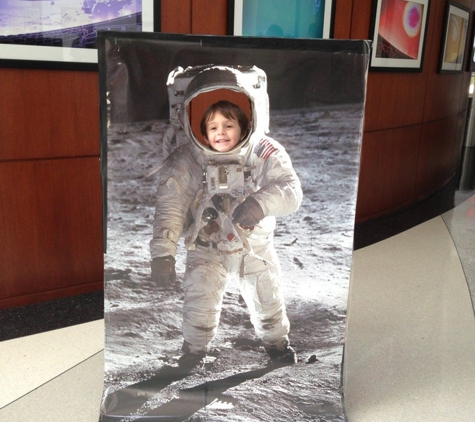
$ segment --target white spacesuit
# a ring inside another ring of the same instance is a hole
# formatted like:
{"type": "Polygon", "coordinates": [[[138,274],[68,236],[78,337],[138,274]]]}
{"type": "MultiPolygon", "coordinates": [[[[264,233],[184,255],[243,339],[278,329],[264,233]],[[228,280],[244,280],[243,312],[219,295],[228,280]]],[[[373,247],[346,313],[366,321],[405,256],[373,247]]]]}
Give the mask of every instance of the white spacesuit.
{"type": "Polygon", "coordinates": [[[262,341],[272,360],[288,353],[284,359],[289,359],[289,322],[285,309],[280,268],[273,242],[276,217],[289,215],[297,210],[302,200],[301,185],[284,148],[277,142],[267,136],[269,114],[266,74],[255,66],[215,66],[211,65],[184,69],[178,68],[169,75],[169,85],[171,126],[176,128],[178,120],[190,141],[177,147],[166,159],[160,171],[156,210],[153,227],[153,238],[150,243],[152,262],[152,278],[162,285],[175,279],[174,260],[179,240],[183,235],[188,250],[184,283],[185,294],[183,316],[184,353],[204,357],[218,327],[225,288],[229,273],[239,273],[241,293],[249,310],[256,334],[262,341]],[[222,88],[244,93],[249,99],[251,106],[251,129],[242,141],[228,152],[217,152],[197,140],[191,129],[188,114],[188,105],[198,94],[222,88]],[[254,222],[255,210],[247,208],[249,196],[253,198],[258,217],[254,222]],[[244,221],[251,221],[252,227],[245,226],[244,221]]]}

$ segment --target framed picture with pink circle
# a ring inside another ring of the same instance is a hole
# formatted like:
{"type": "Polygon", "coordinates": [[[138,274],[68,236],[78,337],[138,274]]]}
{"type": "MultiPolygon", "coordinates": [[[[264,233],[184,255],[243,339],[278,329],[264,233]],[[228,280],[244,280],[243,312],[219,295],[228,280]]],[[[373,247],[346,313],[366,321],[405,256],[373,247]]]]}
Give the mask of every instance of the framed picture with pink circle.
{"type": "Polygon", "coordinates": [[[415,0],[411,1],[401,0],[374,0],[373,7],[370,35],[373,45],[371,56],[370,71],[411,71],[418,72],[422,71],[427,24],[429,11],[429,0],[415,0]]]}

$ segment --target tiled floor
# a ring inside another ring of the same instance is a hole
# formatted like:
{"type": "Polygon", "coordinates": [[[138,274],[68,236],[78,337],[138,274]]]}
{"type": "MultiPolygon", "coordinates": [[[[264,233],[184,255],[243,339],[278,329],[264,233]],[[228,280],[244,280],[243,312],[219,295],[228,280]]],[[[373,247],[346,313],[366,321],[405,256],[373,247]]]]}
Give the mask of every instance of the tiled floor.
{"type": "MultiPolygon", "coordinates": [[[[345,408],[350,422],[427,422],[451,421],[466,422],[475,421],[475,318],[470,294],[461,259],[465,255],[464,246],[474,253],[475,197],[460,206],[449,218],[456,219],[459,230],[471,236],[471,242],[454,243],[445,221],[446,216],[434,218],[405,232],[354,253],[353,277],[348,310],[344,373],[345,408]]],[[[468,271],[467,276],[473,277],[473,272],[468,271]]]]}
{"type": "MultiPolygon", "coordinates": [[[[389,422],[393,421],[470,422],[475,421],[475,317],[470,292],[475,290],[474,246],[475,242],[475,196],[470,191],[455,199],[456,208],[446,212],[449,206],[432,216],[438,207],[428,206],[423,218],[418,210],[408,210],[405,218],[403,213],[356,230],[353,273],[349,300],[343,381],[345,406],[349,422],[389,422]]],[[[98,422],[102,389],[103,365],[103,345],[102,295],[98,293],[1,312],[0,317],[2,336],[0,346],[0,362],[2,374],[0,381],[0,421],[31,422],[98,422]]]]}
{"type": "Polygon", "coordinates": [[[99,407],[103,384],[103,371],[104,325],[103,320],[96,321],[47,332],[19,338],[0,343],[0,360],[2,368],[2,376],[0,380],[0,421],[31,422],[67,422],[98,421],[99,407]]]}

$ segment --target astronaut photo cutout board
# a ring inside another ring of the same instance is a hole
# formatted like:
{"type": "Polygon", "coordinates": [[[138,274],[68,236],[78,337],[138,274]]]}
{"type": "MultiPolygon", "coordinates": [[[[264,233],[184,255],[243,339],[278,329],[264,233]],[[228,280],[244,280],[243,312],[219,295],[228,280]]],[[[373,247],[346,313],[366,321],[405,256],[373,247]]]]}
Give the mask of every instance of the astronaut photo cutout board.
{"type": "Polygon", "coordinates": [[[104,390],[100,408],[100,421],[252,421],[345,420],[341,380],[346,310],[349,286],[369,50],[367,41],[204,36],[148,33],[103,32],[99,36],[99,62],[101,121],[101,159],[104,195],[105,259],[105,359],[104,390]]]}

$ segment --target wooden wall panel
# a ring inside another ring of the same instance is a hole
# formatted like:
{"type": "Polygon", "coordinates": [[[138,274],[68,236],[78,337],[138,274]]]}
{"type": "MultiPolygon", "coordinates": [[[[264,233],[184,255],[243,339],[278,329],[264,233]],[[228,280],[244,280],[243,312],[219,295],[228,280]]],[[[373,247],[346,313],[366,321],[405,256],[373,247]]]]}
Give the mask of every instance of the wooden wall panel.
{"type": "MultiPolygon", "coordinates": [[[[352,0],[351,2],[353,5],[352,9],[351,24],[350,39],[371,39],[370,32],[371,19],[373,0],[352,0]]],[[[336,18],[337,22],[339,20],[339,16],[337,14],[336,18]]],[[[341,0],[336,2],[338,3],[342,2],[341,0]]]]}
{"type": "Polygon", "coordinates": [[[334,20],[333,38],[338,39],[349,39],[351,36],[351,23],[352,17],[353,3],[349,1],[336,1],[334,13],[338,18],[334,20]]]}
{"type": "Polygon", "coordinates": [[[99,105],[97,72],[63,71],[16,69],[0,69],[0,111],[2,118],[0,129],[0,160],[12,160],[36,158],[93,155],[99,155],[99,105]]]}
{"type": "Polygon", "coordinates": [[[438,120],[424,125],[421,137],[420,150],[417,166],[416,193],[416,197],[423,197],[432,192],[438,187],[442,186],[455,176],[456,166],[456,150],[455,145],[460,145],[463,134],[458,120],[463,119],[464,114],[461,116],[452,116],[442,120],[438,120]]]}
{"type": "Polygon", "coordinates": [[[382,130],[418,124],[422,121],[424,110],[424,101],[426,85],[425,81],[426,77],[426,73],[403,73],[373,72],[371,71],[368,78],[366,107],[365,118],[365,130],[369,131],[382,130]]]}
{"type": "Polygon", "coordinates": [[[401,128],[375,132],[366,132],[362,146],[359,187],[358,192],[356,216],[357,221],[365,221],[368,216],[376,217],[392,211],[396,208],[410,204],[414,199],[414,191],[418,159],[418,154],[421,132],[420,124],[401,128]]]}
{"type": "Polygon", "coordinates": [[[453,74],[441,75],[430,74],[428,78],[425,99],[425,108],[423,117],[423,121],[428,122],[444,118],[451,115],[455,115],[467,108],[468,104],[468,98],[469,82],[464,78],[463,74],[453,74]]]}
{"type": "Polygon", "coordinates": [[[199,34],[222,35],[227,35],[227,24],[228,2],[227,0],[192,0],[192,34],[199,34]]]}
{"type": "MultiPolygon", "coordinates": [[[[460,150],[460,137],[464,127],[463,119],[468,107],[468,92],[470,73],[465,70],[457,74],[438,74],[439,59],[445,16],[446,0],[433,0],[430,5],[422,72],[384,71],[369,70],[368,78],[365,123],[363,138],[361,172],[357,210],[357,222],[362,222],[399,209],[423,199],[442,187],[455,176],[460,150]],[[410,131],[412,127],[419,127],[422,135],[409,144],[404,137],[406,129],[410,131]],[[388,133],[392,133],[389,148],[383,149],[380,142],[385,141],[388,133]],[[401,186],[401,174],[398,168],[408,170],[403,176],[404,182],[401,186]]],[[[355,1],[352,16],[351,39],[370,38],[372,0],[358,1],[357,12],[355,1]]],[[[460,3],[473,8],[475,2],[471,0],[464,0],[460,3]]]]}
{"type": "Polygon", "coordinates": [[[466,129],[468,122],[469,109],[464,111],[457,116],[455,135],[453,145],[453,170],[455,173],[459,171],[462,164],[462,158],[464,150],[465,144],[465,135],[466,129]]]}
{"type": "Polygon", "coordinates": [[[0,69],[0,111],[2,120],[0,128],[0,219],[2,226],[0,253],[2,280],[0,287],[0,307],[16,306],[78,293],[101,289],[103,284],[102,233],[102,212],[99,155],[100,148],[98,80],[97,72],[20,69],[0,69]]]}
{"type": "MultiPolygon", "coordinates": [[[[367,97],[365,119],[365,127],[366,131],[383,130],[417,124],[423,120],[428,69],[427,62],[429,61],[428,54],[430,49],[426,48],[423,60],[423,67],[421,72],[387,71],[374,70],[370,68],[367,89],[367,97]]],[[[352,33],[352,37],[365,35],[372,38],[371,27],[371,20],[368,16],[362,20],[359,15],[353,15],[356,20],[352,33]]],[[[429,13],[427,40],[431,38],[429,34],[433,25],[434,17],[429,13]]],[[[372,14],[370,1],[365,4],[369,14],[372,14]]],[[[357,5],[359,10],[362,5],[357,5]]]]}
{"type": "Polygon", "coordinates": [[[69,159],[42,160],[0,163],[0,221],[2,221],[2,240],[0,244],[0,261],[2,265],[2,282],[0,286],[0,307],[13,303],[28,304],[37,295],[64,290],[63,294],[72,288],[75,292],[101,288],[103,279],[102,204],[98,158],[73,158],[69,159]]]}
{"type": "Polygon", "coordinates": [[[161,0],[161,32],[168,33],[179,33],[184,34],[191,33],[191,0],[161,0]]]}

